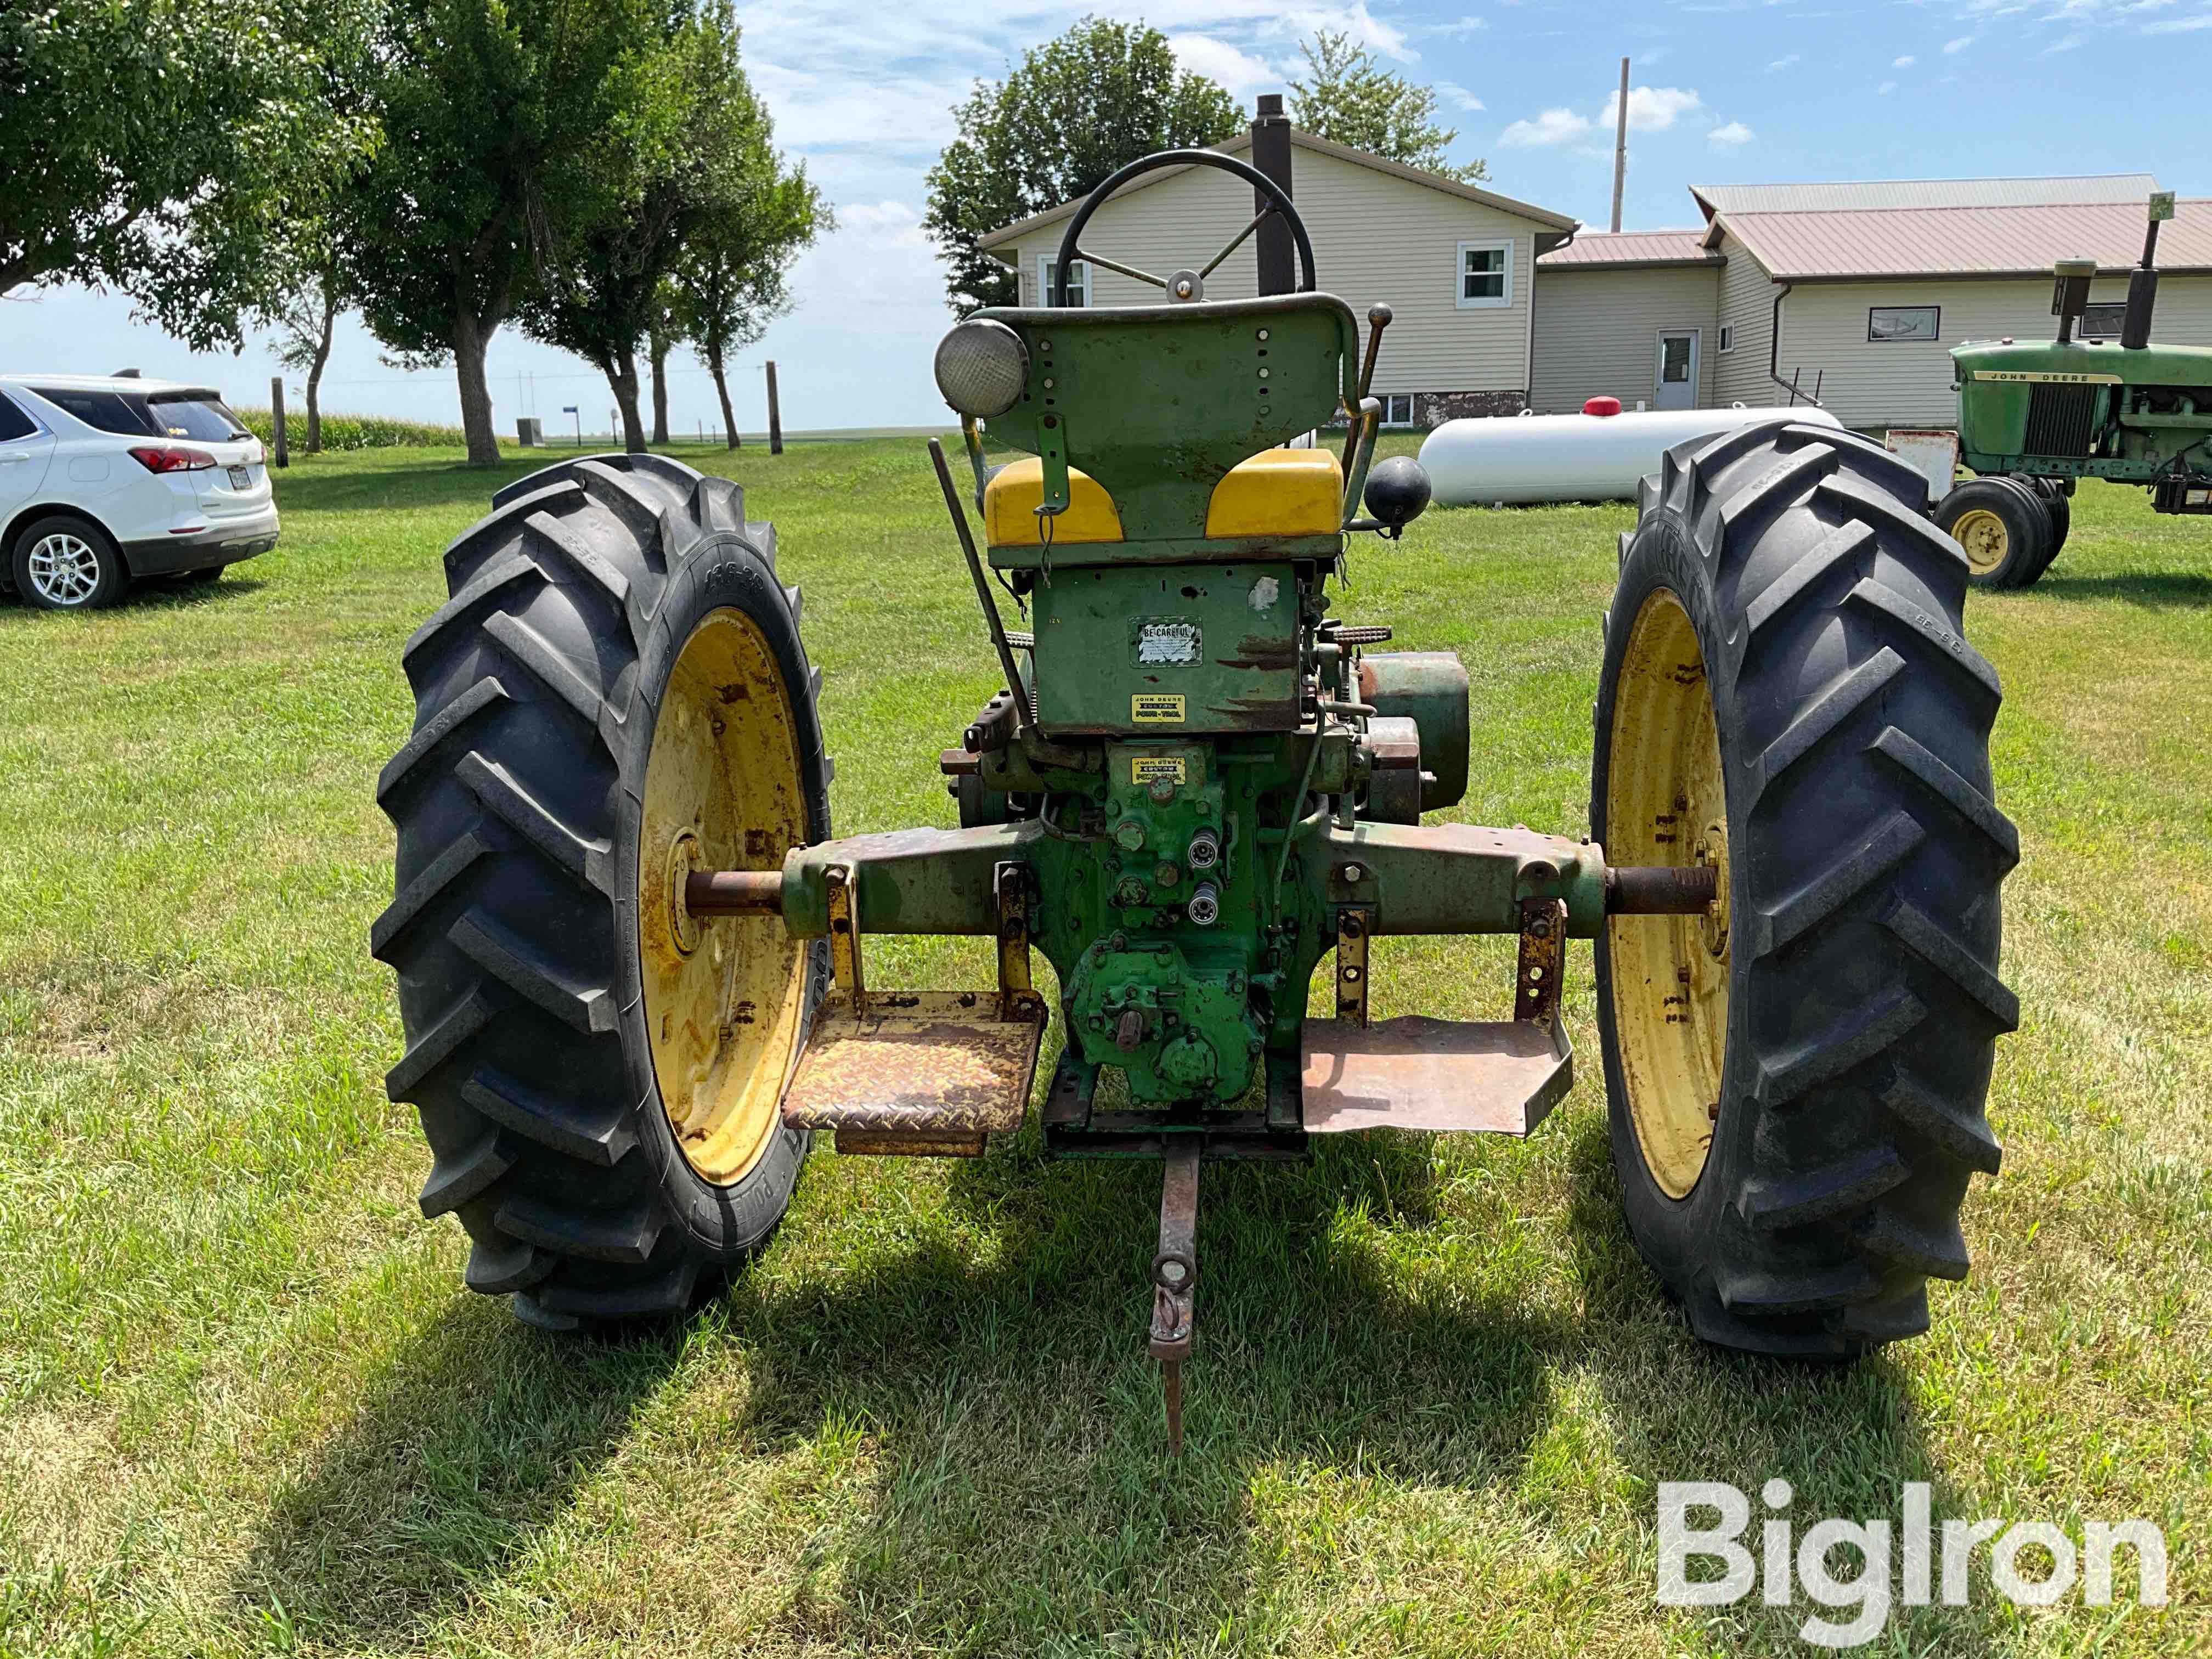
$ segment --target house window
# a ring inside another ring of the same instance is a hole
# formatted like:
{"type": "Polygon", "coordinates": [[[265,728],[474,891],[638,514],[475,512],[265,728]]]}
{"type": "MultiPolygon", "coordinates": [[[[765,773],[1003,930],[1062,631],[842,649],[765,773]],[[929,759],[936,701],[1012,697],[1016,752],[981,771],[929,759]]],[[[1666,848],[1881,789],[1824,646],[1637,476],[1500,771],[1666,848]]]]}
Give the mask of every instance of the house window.
{"type": "Polygon", "coordinates": [[[1458,267],[1456,300],[1458,308],[1500,308],[1512,304],[1512,242],[1509,240],[1460,242],[1457,246],[1458,267]]]}
{"type": "Polygon", "coordinates": [[[1717,352],[1723,354],[1729,352],[1734,349],[1733,325],[1725,324],[1721,325],[1718,331],[1717,352]]]}
{"type": "MultiPolygon", "coordinates": [[[[1073,262],[1069,274],[1069,304],[1071,307],[1087,307],[1091,304],[1090,271],[1087,261],[1073,262]]],[[[1054,304],[1054,297],[1057,261],[1047,256],[1038,256],[1039,306],[1049,307],[1054,304]]]]}
{"type": "Polygon", "coordinates": [[[1379,400],[1382,405],[1382,424],[1386,426],[1404,427],[1411,426],[1414,420],[1413,399],[1412,394],[1391,394],[1380,396],[1379,400]]]}
{"type": "Polygon", "coordinates": [[[1933,306],[1919,307],[1875,307],[1869,309],[1867,338],[1871,343],[1937,341],[1940,332],[1940,308],[1933,306]]]}
{"type": "Polygon", "coordinates": [[[2126,307],[2124,301],[2087,305],[2081,315],[2079,331],[2083,337],[2111,338],[2118,337],[2122,333],[2126,307]]]}

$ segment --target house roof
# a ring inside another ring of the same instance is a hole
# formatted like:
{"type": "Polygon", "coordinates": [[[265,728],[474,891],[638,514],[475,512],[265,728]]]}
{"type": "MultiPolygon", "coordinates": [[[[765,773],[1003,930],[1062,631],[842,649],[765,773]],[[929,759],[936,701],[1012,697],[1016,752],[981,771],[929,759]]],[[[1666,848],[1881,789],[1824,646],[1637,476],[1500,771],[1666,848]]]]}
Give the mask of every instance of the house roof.
{"type": "Polygon", "coordinates": [[[1724,257],[1704,246],[1705,230],[1697,228],[1616,233],[1583,232],[1571,241],[1540,256],[1538,263],[1545,271],[1601,269],[1629,270],[1666,266],[1721,266],[1726,263],[1724,257]]]}
{"type": "MultiPolygon", "coordinates": [[[[2055,259],[2093,258],[2102,272],[2124,272],[2140,258],[2146,223],[2144,204],[2132,200],[2112,203],[1779,212],[1723,211],[1705,239],[1715,243],[1723,228],[1736,237],[1771,277],[1782,282],[1847,281],[1890,277],[2017,277],[2048,276],[2055,259]]],[[[2179,201],[2174,219],[2161,226],[2157,262],[2161,270],[2212,271],[2212,198],[2179,201]]]]}
{"type": "Polygon", "coordinates": [[[2035,206],[2099,203],[2142,204],[2159,185],[2149,173],[2111,175],[1891,180],[1692,186],[1691,192],[1709,222],[1717,213],[1798,212],[1968,206],[2035,206]]]}
{"type": "MultiPolygon", "coordinates": [[[[1329,156],[1531,221],[1548,229],[1571,234],[1579,223],[1574,219],[1444,177],[1292,129],[1290,140],[1294,147],[1329,156]]],[[[1083,198],[1076,198],[999,228],[981,238],[976,246],[1008,263],[1015,263],[1007,246],[1042,228],[1072,216],[1083,198]]],[[[1149,173],[1115,192],[1116,200],[1190,170],[1186,166],[1149,173]]],[[[1240,155],[1249,150],[1252,140],[1248,131],[1210,149],[1225,155],[1240,155]]]]}

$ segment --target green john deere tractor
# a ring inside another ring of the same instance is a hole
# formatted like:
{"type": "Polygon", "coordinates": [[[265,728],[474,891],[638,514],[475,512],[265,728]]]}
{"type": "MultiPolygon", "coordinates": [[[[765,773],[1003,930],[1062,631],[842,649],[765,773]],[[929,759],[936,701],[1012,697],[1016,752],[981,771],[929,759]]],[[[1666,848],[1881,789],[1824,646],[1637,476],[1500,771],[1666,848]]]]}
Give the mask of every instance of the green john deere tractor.
{"type": "Polygon", "coordinates": [[[2154,264],[2158,225],[2174,213],[2171,191],[2152,196],[2143,254],[2131,277],[2118,341],[2075,337],[2098,268],[2093,259],[2058,261],[2051,312],[2060,319],[2052,342],[1967,344],[1952,351],[1958,380],[1960,460],[1978,477],[1955,486],[1936,506],[1936,520],[1961,544],[1975,585],[1994,588],[2022,588],[2039,580],[2062,549],[2070,527],[2070,498],[2081,477],[2146,485],[2158,514],[2212,514],[2212,349],[2150,343],[2158,277],[2154,264]]]}
{"type": "Polygon", "coordinates": [[[1996,976],[2000,882],[2016,856],[1986,757],[1998,681],[1960,635],[1966,567],[1916,504],[1918,475],[1849,433],[1781,422],[1677,448],[1625,537],[1597,690],[1590,837],[1423,819],[1462,800],[1469,768],[1468,675],[1449,653],[1381,651],[1389,625],[1332,613],[1353,542],[1389,557],[1427,491],[1410,459],[1370,468],[1381,407],[1366,389],[1388,307],[1373,307],[1364,370],[1353,312],[1316,285],[1310,243],[1286,192],[1229,156],[1178,150],[1124,168],[1073,216],[1059,262],[1127,270],[1081,242],[1096,206],[1144,171],[1206,165],[1251,183],[1260,216],[1287,224],[1303,276],[1293,293],[1207,300],[1203,265],[1159,276],[1162,306],[988,310],[953,327],[937,353],[938,383],[964,422],[966,476],[932,457],[1006,684],[942,757],[961,825],[836,838],[799,592],[778,579],[775,538],[733,484],[647,455],[573,459],[510,485],[445,555],[452,598],[405,647],[418,720],[379,787],[398,833],[396,892],[373,946],[397,970],[408,1044],[388,1088],[416,1106],[435,1161],[420,1203],[468,1231],[467,1283],[550,1328],[683,1312],[769,1238],[817,1135],[847,1154],[969,1157],[1024,1126],[1054,1006],[1063,1038],[1035,1112],[1050,1155],[1165,1164],[1150,1351],[1167,1364],[1172,1424],[1192,1331],[1201,1160],[1302,1158],[1319,1137],[1379,1129],[1527,1135],[1569,1089],[1572,1058],[1559,1012],[1571,940],[1593,940],[1613,1148],[1634,1238],[1705,1339],[1769,1353],[1844,1356],[1925,1328],[1925,1279],[1967,1271],[1958,1215],[1971,1170],[1998,1167],[1983,1099],[2015,1001],[1996,976]],[[1511,1019],[1464,1024],[1373,1007],[1368,969],[1395,934],[1516,937],[1511,1019]],[[864,947],[883,933],[995,938],[997,982],[960,993],[879,986],[864,947]],[[1006,628],[987,570],[1029,609],[1027,631],[1006,628]],[[1024,459],[988,466],[977,423],[1024,459]],[[1307,437],[1348,416],[1342,457],[1307,437]],[[1050,963],[1056,995],[1036,988],[1032,951],[1050,963]]]}

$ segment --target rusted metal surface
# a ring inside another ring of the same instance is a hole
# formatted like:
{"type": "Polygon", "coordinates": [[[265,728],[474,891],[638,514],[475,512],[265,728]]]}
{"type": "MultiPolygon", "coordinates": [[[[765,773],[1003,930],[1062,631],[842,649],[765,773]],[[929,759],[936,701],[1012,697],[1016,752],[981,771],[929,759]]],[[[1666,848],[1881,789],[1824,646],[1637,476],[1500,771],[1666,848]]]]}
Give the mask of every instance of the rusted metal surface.
{"type": "Polygon", "coordinates": [[[1192,1352],[1194,1319],[1194,1290],[1198,1277],[1195,1241],[1201,1148],[1195,1139],[1180,1137],[1168,1146],[1164,1158],[1158,1248],[1152,1267],[1155,1297],[1147,1350],[1162,1362],[1170,1455],[1181,1454],[1182,1439],[1182,1363],[1192,1352]]]}
{"type": "Polygon", "coordinates": [[[1303,1027],[1304,1128],[1311,1134],[1389,1127],[1437,1132],[1475,1132],[1525,1135],[1537,1125],[1571,1084],[1571,1049],[1558,1022],[1457,1022],[1409,1015],[1367,1025],[1309,1018],[1303,1027]]]}
{"type": "Polygon", "coordinates": [[[1411,718],[1383,716],[1370,720],[1365,742],[1373,763],[1367,786],[1367,811],[1362,815],[1383,823],[1418,824],[1423,807],[1422,735],[1411,718]]]}
{"type": "Polygon", "coordinates": [[[1613,915],[1703,915],[1717,898],[1717,867],[1712,865],[1615,866],[1607,872],[1606,911],[1613,915]]]}
{"type": "Polygon", "coordinates": [[[784,915],[793,938],[822,938],[830,933],[826,875],[833,866],[848,869],[869,932],[992,936],[998,927],[994,876],[1000,862],[1026,860],[1044,834],[1035,819],[951,830],[922,828],[859,835],[796,848],[786,860],[791,881],[784,915]]]}
{"type": "Polygon", "coordinates": [[[869,1129],[838,1129],[834,1145],[840,1156],[894,1156],[943,1158],[967,1158],[981,1156],[987,1148],[987,1136],[981,1133],[895,1132],[869,1129]]]}
{"type": "Polygon", "coordinates": [[[782,872],[776,869],[760,871],[693,871],[684,878],[684,908],[692,917],[757,914],[781,914],[782,872]]]}
{"type": "Polygon", "coordinates": [[[983,707],[975,719],[963,732],[963,748],[972,753],[995,751],[1007,748],[1017,737],[1018,707],[1012,692],[1003,686],[983,707]]]}
{"type": "Polygon", "coordinates": [[[980,775],[982,765],[981,754],[965,750],[946,750],[940,751],[939,764],[941,773],[948,776],[980,775]]]}
{"type": "Polygon", "coordinates": [[[1336,1018],[1364,1027],[1368,1023],[1368,941],[1372,931],[1372,912],[1358,907],[1344,907],[1338,911],[1336,958],[1336,1018]]]}
{"type": "Polygon", "coordinates": [[[1605,873],[1604,850],[1596,844],[1514,829],[1449,823],[1400,824],[1361,821],[1348,830],[1333,825],[1314,842],[1304,858],[1321,873],[1357,862],[1373,883],[1361,895],[1373,904],[1376,934],[1518,933],[1521,923],[1519,900],[1533,896],[1561,896],[1568,902],[1568,937],[1594,938],[1604,923],[1605,873]]]}
{"type": "Polygon", "coordinates": [[[858,905],[848,868],[834,865],[826,872],[833,983],[836,994],[856,1017],[866,1012],[866,1001],[858,905]]]}
{"type": "Polygon", "coordinates": [[[1518,944],[1515,1020],[1546,1025],[1556,1024],[1565,960],[1565,906],[1557,898],[1531,898],[1522,902],[1522,923],[1518,944]]]}
{"type": "Polygon", "coordinates": [[[1030,872],[1027,866],[1008,861],[999,866],[995,876],[999,918],[997,942],[1000,1019],[1016,1020],[1026,1002],[1035,1000],[1030,963],[1030,872]]]}
{"type": "Polygon", "coordinates": [[[965,1138],[1018,1129],[1024,1116],[1046,1026],[1045,1004],[1034,992],[1021,994],[1011,1018],[1001,1018],[1000,997],[979,992],[864,992],[858,1014],[841,1003],[825,1004],[784,1099],[783,1120],[789,1127],[836,1130],[859,1133],[863,1140],[882,1134],[965,1138]]]}

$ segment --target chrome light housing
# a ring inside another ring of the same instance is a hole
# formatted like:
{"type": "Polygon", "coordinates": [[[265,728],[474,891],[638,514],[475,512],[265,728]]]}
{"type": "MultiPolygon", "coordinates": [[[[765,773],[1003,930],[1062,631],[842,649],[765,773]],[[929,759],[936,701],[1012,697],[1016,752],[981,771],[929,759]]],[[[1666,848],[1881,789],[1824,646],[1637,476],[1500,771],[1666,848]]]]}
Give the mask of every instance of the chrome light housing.
{"type": "Polygon", "coordinates": [[[1018,332],[1000,321],[979,319],[959,323],[945,336],[934,356],[935,380],[948,405],[963,416],[988,419],[1004,413],[1019,401],[1029,374],[1029,354],[1018,332]]]}

